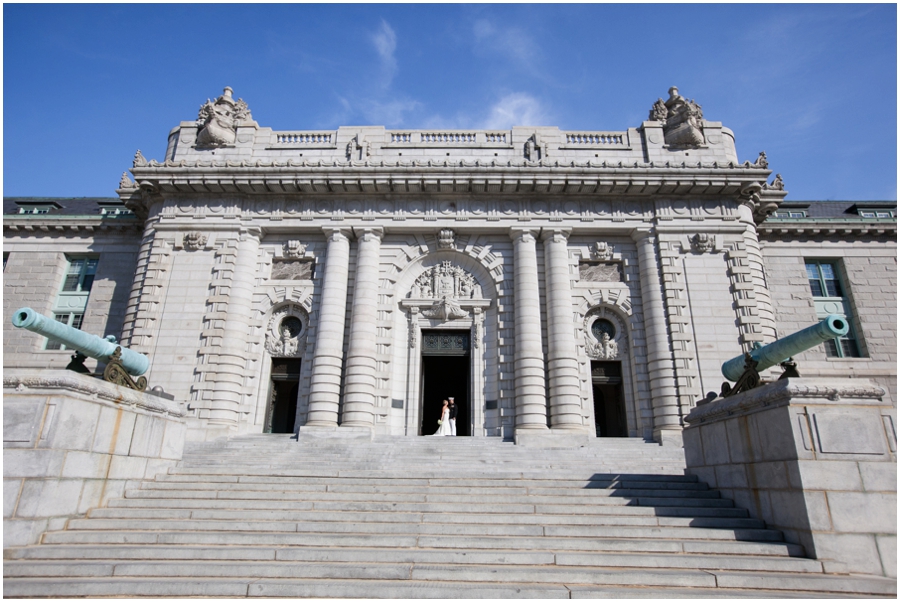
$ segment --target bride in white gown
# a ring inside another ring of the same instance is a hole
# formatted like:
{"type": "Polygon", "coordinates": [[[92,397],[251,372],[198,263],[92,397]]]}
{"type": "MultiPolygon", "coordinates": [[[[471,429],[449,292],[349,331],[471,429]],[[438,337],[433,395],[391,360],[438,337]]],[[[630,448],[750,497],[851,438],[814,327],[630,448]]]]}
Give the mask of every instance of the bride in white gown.
{"type": "Polygon", "coordinates": [[[448,400],[443,400],[443,405],[439,428],[432,436],[447,436],[451,435],[451,431],[449,419],[449,404],[448,400]]]}

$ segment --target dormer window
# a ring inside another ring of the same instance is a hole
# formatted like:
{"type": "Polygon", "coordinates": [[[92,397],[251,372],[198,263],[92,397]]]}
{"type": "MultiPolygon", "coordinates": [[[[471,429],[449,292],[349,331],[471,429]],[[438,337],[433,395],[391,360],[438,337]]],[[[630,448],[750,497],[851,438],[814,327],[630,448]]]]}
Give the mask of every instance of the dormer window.
{"type": "Polygon", "coordinates": [[[887,218],[895,218],[895,212],[887,210],[863,209],[858,209],[858,215],[863,218],[871,218],[869,219],[880,218],[882,219],[887,218]]]}
{"type": "Polygon", "coordinates": [[[43,215],[48,214],[62,208],[62,206],[55,202],[17,202],[18,210],[18,214],[23,215],[43,215]]]}
{"type": "Polygon", "coordinates": [[[807,217],[806,211],[802,210],[780,210],[773,213],[772,217],[780,219],[790,219],[803,218],[807,217]]]}
{"type": "Polygon", "coordinates": [[[122,216],[134,216],[133,210],[126,208],[122,203],[100,203],[100,215],[111,217],[122,216]]]}

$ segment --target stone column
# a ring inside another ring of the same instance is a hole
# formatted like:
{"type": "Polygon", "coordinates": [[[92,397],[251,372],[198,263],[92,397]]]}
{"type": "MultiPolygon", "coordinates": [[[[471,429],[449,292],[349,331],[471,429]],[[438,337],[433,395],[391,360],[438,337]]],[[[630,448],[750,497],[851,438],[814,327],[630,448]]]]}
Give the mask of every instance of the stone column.
{"type": "Polygon", "coordinates": [[[343,347],[349,261],[349,229],[323,228],[328,240],[318,320],[316,326],[316,338],[310,387],[307,427],[337,427],[343,357],[343,347]]]}
{"type": "Polygon", "coordinates": [[[567,239],[570,231],[559,229],[545,229],[543,237],[544,247],[547,313],[550,420],[551,429],[585,430],[582,418],[579,372],[573,315],[567,239]]]}
{"type": "Polygon", "coordinates": [[[515,358],[514,362],[516,405],[516,430],[547,430],[544,362],[542,350],[540,305],[535,237],[532,229],[511,229],[510,234],[514,242],[514,302],[515,358]]]}
{"type": "Polygon", "coordinates": [[[215,388],[210,408],[210,424],[236,426],[239,419],[247,358],[247,349],[252,313],[252,298],[259,269],[259,245],[261,233],[260,228],[249,228],[240,230],[233,271],[230,284],[226,315],[222,329],[222,345],[215,357],[217,364],[216,369],[215,388]]]}
{"type": "Polygon", "coordinates": [[[645,335],[647,351],[647,364],[654,419],[653,434],[655,439],[660,442],[670,438],[669,433],[676,432],[675,438],[680,441],[681,419],[678,401],[673,359],[664,306],[664,293],[661,285],[659,263],[656,248],[655,233],[649,229],[637,229],[631,234],[637,245],[640,274],[640,281],[645,335]]]}
{"type": "Polygon", "coordinates": [[[346,370],[343,413],[341,425],[347,427],[363,427],[374,428],[375,407],[377,312],[380,243],[383,232],[381,228],[365,228],[357,233],[358,246],[346,370]]]}

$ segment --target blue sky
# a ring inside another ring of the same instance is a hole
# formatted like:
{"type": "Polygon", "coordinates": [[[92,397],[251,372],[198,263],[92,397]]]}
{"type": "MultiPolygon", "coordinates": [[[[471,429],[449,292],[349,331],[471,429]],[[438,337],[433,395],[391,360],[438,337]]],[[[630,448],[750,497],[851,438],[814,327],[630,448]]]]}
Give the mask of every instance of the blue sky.
{"type": "Polygon", "coordinates": [[[896,5],[706,5],[513,5],[67,5],[5,4],[3,8],[4,50],[4,196],[111,196],[137,148],[148,158],[163,159],[168,132],[181,121],[195,119],[200,105],[229,86],[247,102],[258,124],[275,129],[315,129],[366,124],[408,128],[503,128],[515,125],[550,125],[579,130],[620,130],[641,125],[654,101],[673,85],[703,106],[705,118],[721,122],[735,132],[740,160],[752,160],[765,149],[772,169],[783,174],[790,200],[894,200],[897,188],[897,21],[896,5]]]}

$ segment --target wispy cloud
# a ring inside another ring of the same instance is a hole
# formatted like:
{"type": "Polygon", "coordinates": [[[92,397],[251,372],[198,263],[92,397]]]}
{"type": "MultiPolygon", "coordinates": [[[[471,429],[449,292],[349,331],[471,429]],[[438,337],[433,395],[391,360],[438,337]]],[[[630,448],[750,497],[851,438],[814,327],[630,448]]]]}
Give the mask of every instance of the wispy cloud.
{"type": "Polygon", "coordinates": [[[381,87],[384,89],[389,88],[398,69],[395,53],[397,44],[396,33],[386,21],[382,19],[380,28],[377,32],[373,34],[371,39],[379,56],[381,64],[382,76],[381,87]]]}
{"type": "Polygon", "coordinates": [[[369,123],[391,127],[396,127],[405,125],[405,116],[409,113],[420,109],[422,104],[418,101],[410,99],[395,99],[382,102],[370,99],[361,103],[361,111],[365,118],[369,123]]]}
{"type": "Polygon", "coordinates": [[[522,126],[548,125],[552,121],[551,117],[538,99],[525,93],[512,93],[503,97],[492,106],[488,115],[485,119],[482,127],[486,129],[503,128],[508,128],[515,125],[522,126]]]}
{"type": "Polygon", "coordinates": [[[535,60],[538,54],[539,47],[530,34],[526,31],[517,27],[500,27],[485,19],[479,19],[473,25],[473,33],[476,44],[476,49],[509,59],[529,70],[533,69],[535,60]]]}

